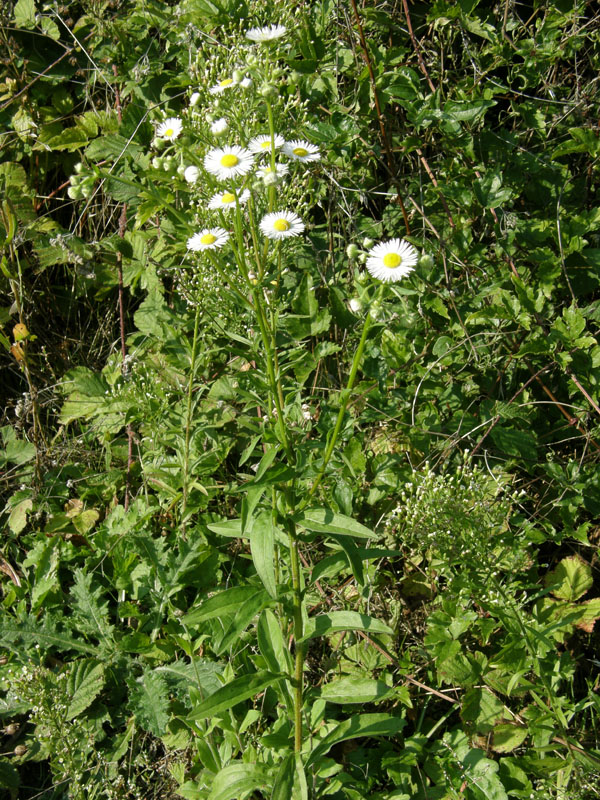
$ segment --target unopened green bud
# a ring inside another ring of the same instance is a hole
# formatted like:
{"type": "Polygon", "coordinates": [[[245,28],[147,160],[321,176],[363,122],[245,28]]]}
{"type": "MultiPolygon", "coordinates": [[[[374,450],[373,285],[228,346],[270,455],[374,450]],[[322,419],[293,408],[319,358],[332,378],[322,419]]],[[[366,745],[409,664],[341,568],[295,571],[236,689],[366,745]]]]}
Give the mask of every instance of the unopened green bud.
{"type": "Polygon", "coordinates": [[[74,200],[78,200],[82,198],[83,194],[81,189],[79,185],[71,186],[67,189],[67,193],[70,198],[74,200]]]}
{"type": "Polygon", "coordinates": [[[375,321],[381,316],[381,303],[375,300],[371,305],[369,309],[369,314],[371,318],[375,321]]]}
{"type": "Polygon", "coordinates": [[[250,66],[256,66],[257,62],[257,56],[252,53],[248,53],[246,57],[246,63],[250,66]]]}
{"type": "Polygon", "coordinates": [[[233,80],[236,84],[241,82],[244,76],[243,72],[238,69],[236,69],[235,71],[234,69],[232,76],[233,80]]]}
{"type": "Polygon", "coordinates": [[[419,266],[423,267],[427,269],[431,268],[434,263],[433,257],[429,254],[424,254],[419,260],[419,266]]]}
{"type": "Polygon", "coordinates": [[[162,169],[163,159],[160,157],[155,157],[152,159],[151,166],[155,169],[162,169]]]}
{"type": "Polygon", "coordinates": [[[349,244],[346,249],[346,253],[349,259],[354,259],[358,256],[359,252],[358,247],[354,244],[349,244]]]}
{"type": "Polygon", "coordinates": [[[363,241],[363,246],[365,249],[369,249],[373,247],[375,241],[368,237],[366,237],[363,241]]]}
{"type": "Polygon", "coordinates": [[[261,86],[260,91],[261,95],[266,98],[273,97],[277,96],[278,92],[277,88],[272,84],[265,83],[261,86]]]}
{"type": "Polygon", "coordinates": [[[74,168],[74,172],[78,174],[82,172],[83,168],[83,164],[80,162],[79,162],[75,164],[74,168]]]}

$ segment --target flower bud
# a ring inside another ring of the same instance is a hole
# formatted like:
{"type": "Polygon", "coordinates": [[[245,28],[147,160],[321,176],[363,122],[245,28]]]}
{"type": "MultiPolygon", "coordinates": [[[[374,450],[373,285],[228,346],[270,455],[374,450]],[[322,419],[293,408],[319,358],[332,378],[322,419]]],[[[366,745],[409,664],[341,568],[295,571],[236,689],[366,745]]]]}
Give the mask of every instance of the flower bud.
{"type": "Polygon", "coordinates": [[[434,264],[434,258],[429,254],[424,254],[419,260],[419,266],[423,267],[427,269],[431,268],[434,264]]]}
{"type": "Polygon", "coordinates": [[[248,53],[246,57],[246,63],[250,66],[256,66],[257,62],[257,58],[255,54],[251,53],[248,53]]]}
{"type": "Polygon", "coordinates": [[[24,745],[18,745],[15,747],[13,752],[15,756],[22,756],[26,754],[28,750],[28,748],[24,745]]]}
{"type": "Polygon", "coordinates": [[[277,174],[278,173],[270,172],[265,174],[263,178],[264,184],[266,186],[276,186],[280,181],[280,180],[277,174]]]}
{"type": "Polygon", "coordinates": [[[349,244],[346,249],[346,253],[348,258],[350,259],[354,259],[358,256],[359,252],[358,247],[354,244],[349,244]]]}
{"type": "Polygon", "coordinates": [[[361,301],[357,298],[352,298],[349,302],[349,306],[351,311],[356,314],[360,313],[363,307],[361,301]]]}
{"type": "Polygon", "coordinates": [[[366,237],[363,241],[363,246],[365,249],[369,249],[373,247],[375,241],[368,237],[366,237]]]}
{"type": "Polygon", "coordinates": [[[371,305],[369,309],[369,314],[372,320],[376,321],[381,315],[382,308],[380,302],[374,301],[371,305]]]}
{"type": "Polygon", "coordinates": [[[80,162],[79,162],[75,164],[74,168],[74,172],[77,174],[81,173],[83,169],[83,164],[80,162]]]}
{"type": "Polygon", "coordinates": [[[241,82],[244,77],[244,75],[242,71],[238,69],[235,69],[232,74],[233,81],[237,84],[241,82]]]}
{"type": "Polygon", "coordinates": [[[278,92],[277,88],[272,84],[265,83],[261,86],[260,90],[260,94],[265,98],[276,97],[278,92]]]}
{"type": "Polygon", "coordinates": [[[152,159],[151,166],[155,169],[162,169],[163,158],[159,157],[155,157],[152,159]]]}
{"type": "Polygon", "coordinates": [[[189,103],[191,107],[195,107],[198,103],[200,99],[201,96],[199,92],[194,92],[190,97],[189,103]]]}
{"type": "Polygon", "coordinates": [[[68,197],[74,200],[78,200],[82,198],[83,194],[79,186],[70,186],[67,190],[68,197]]]}

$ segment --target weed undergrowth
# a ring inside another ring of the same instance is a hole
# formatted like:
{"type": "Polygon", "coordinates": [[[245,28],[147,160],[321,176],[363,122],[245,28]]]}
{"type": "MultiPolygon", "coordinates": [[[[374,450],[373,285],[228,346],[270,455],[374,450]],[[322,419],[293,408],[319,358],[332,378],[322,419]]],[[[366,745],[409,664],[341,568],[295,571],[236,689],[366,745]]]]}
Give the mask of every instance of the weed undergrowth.
{"type": "Polygon", "coordinates": [[[600,796],[597,681],[599,442],[598,312],[600,212],[597,195],[598,19],[591,3],[427,2],[337,3],[321,0],[274,8],[269,2],[117,0],[68,3],[8,0],[0,11],[0,187],[0,314],[4,411],[0,443],[2,511],[0,665],[2,735],[0,783],[10,798],[313,798],[397,800],[544,798],[583,800],[600,796]]]}

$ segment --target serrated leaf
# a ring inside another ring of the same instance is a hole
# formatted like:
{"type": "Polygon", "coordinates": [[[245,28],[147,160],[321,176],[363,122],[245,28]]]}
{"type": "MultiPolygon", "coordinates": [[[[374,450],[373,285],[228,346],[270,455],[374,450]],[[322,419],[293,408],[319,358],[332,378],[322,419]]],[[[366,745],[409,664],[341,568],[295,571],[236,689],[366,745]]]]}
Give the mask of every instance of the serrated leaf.
{"type": "Polygon", "coordinates": [[[463,699],[461,713],[461,717],[466,724],[473,727],[476,732],[482,734],[489,733],[497,723],[501,721],[504,713],[504,705],[491,691],[485,688],[474,688],[467,691],[463,699]]]}
{"type": "Polygon", "coordinates": [[[19,623],[13,619],[7,619],[5,614],[5,619],[0,621],[0,641],[6,647],[22,643],[29,647],[34,647],[38,644],[42,650],[55,648],[60,652],[72,650],[93,654],[97,653],[97,648],[82,641],[75,639],[68,634],[58,631],[53,624],[46,621],[44,625],[39,625],[35,619],[30,619],[19,623]]]}
{"type": "Polygon", "coordinates": [[[36,17],[36,10],[34,0],[18,0],[14,8],[14,22],[17,28],[25,28],[30,29],[35,27],[36,17]]]}
{"type": "Polygon", "coordinates": [[[72,663],[68,673],[67,690],[71,697],[67,712],[66,720],[72,720],[88,708],[102,690],[104,685],[104,665],[95,659],[84,659],[72,663]]]}
{"type": "Polygon", "coordinates": [[[393,630],[383,622],[363,614],[349,611],[341,611],[310,617],[306,624],[303,637],[299,641],[303,641],[322,636],[326,636],[342,630],[361,630],[376,634],[384,634],[393,635],[393,630]]]}
{"type": "Polygon", "coordinates": [[[169,699],[167,686],[164,678],[155,671],[149,671],[136,681],[130,683],[129,707],[134,714],[141,727],[158,737],[162,737],[165,733],[170,717],[169,712],[169,699]]]}
{"type": "Polygon", "coordinates": [[[70,592],[72,599],[73,619],[77,628],[85,633],[96,637],[101,641],[112,640],[113,626],[108,623],[108,601],[102,598],[102,589],[99,585],[94,586],[94,576],[77,569],[74,573],[74,582],[70,592]]]}
{"type": "Polygon", "coordinates": [[[194,709],[188,717],[190,721],[207,718],[224,710],[229,709],[255,695],[282,678],[282,676],[265,671],[260,671],[250,675],[244,675],[235,679],[207,698],[194,709]]]}
{"type": "Polygon", "coordinates": [[[591,567],[581,559],[576,556],[570,556],[561,560],[555,569],[545,576],[545,586],[550,589],[553,595],[561,599],[572,602],[576,601],[590,589],[593,583],[591,567]]]}

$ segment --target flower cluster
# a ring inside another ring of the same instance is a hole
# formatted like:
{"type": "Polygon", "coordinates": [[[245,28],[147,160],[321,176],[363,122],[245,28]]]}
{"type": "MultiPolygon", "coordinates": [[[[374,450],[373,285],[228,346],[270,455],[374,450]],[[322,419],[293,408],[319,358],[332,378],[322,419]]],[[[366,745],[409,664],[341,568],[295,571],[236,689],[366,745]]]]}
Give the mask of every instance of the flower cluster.
{"type": "MultiPolygon", "coordinates": [[[[251,136],[243,143],[234,143],[211,148],[194,164],[180,164],[179,173],[189,185],[201,184],[203,171],[225,186],[200,204],[209,212],[225,213],[240,209],[249,204],[248,219],[255,219],[256,205],[260,205],[251,192],[254,179],[259,178],[264,186],[275,187],[299,164],[312,165],[322,158],[318,147],[313,143],[297,138],[287,140],[279,133],[273,130],[273,119],[270,115],[270,131],[251,136]]],[[[399,281],[413,270],[418,260],[417,250],[405,240],[393,239],[372,246],[366,255],[361,256],[371,276],[385,283],[399,281]]],[[[257,231],[268,239],[279,241],[301,235],[305,229],[305,224],[295,212],[284,209],[273,211],[275,194],[270,188],[268,212],[259,217],[257,231]]],[[[186,247],[195,253],[222,247],[229,241],[231,233],[227,231],[225,217],[221,215],[220,222],[224,227],[206,227],[188,238],[186,247]]],[[[238,87],[249,88],[253,80],[239,68],[224,76],[208,89],[210,95],[217,97],[238,87]]],[[[246,33],[246,38],[255,45],[268,45],[284,37],[287,29],[282,25],[271,25],[266,27],[251,28],[246,33]]],[[[179,117],[170,117],[156,127],[157,141],[172,142],[182,134],[183,124],[179,117]]],[[[207,114],[204,121],[213,136],[217,137],[236,126],[234,119],[207,114]]],[[[199,108],[200,92],[194,92],[189,99],[191,120],[199,120],[201,116],[199,108]]],[[[253,79],[261,80],[261,75],[250,70],[253,79]]],[[[256,57],[251,55],[247,64],[256,63],[256,57]]],[[[164,162],[172,162],[172,158],[154,160],[164,162]]],[[[215,99],[218,108],[221,101],[215,99]]]]}

